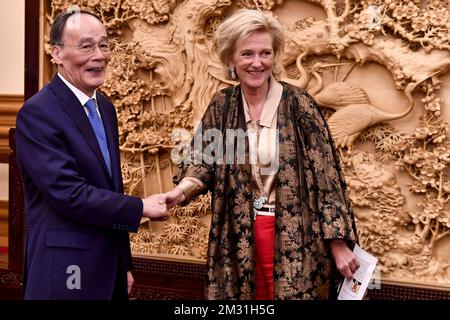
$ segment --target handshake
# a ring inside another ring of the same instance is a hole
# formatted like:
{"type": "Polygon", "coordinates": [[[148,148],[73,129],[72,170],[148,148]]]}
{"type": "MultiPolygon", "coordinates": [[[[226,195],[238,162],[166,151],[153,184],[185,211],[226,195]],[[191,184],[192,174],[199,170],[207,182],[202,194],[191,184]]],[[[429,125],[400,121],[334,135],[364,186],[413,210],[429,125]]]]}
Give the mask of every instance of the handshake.
{"type": "Polygon", "coordinates": [[[169,215],[168,210],[174,207],[185,200],[185,195],[182,189],[178,187],[176,187],[168,192],[161,194],[155,194],[142,199],[143,203],[143,217],[147,217],[155,221],[163,221],[168,219],[169,215]]]}

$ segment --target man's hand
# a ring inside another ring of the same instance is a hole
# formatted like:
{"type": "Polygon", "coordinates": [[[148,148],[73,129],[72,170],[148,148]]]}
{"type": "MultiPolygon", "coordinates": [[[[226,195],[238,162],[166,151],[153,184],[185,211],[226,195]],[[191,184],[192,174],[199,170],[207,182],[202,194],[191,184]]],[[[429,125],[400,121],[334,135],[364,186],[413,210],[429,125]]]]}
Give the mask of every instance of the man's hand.
{"type": "Polygon", "coordinates": [[[132,289],[132,287],[134,283],[134,279],[130,270],[129,272],[128,270],[127,275],[127,288],[128,294],[129,296],[132,289]]]}
{"type": "Polygon", "coordinates": [[[353,275],[359,267],[359,263],[356,258],[354,254],[347,246],[346,242],[343,239],[331,240],[331,251],[337,268],[340,273],[348,279],[351,280],[353,275]]]}
{"type": "Polygon", "coordinates": [[[151,219],[152,220],[166,220],[169,216],[168,209],[166,203],[166,198],[165,194],[155,194],[143,199],[142,198],[143,204],[143,216],[151,219]]]}

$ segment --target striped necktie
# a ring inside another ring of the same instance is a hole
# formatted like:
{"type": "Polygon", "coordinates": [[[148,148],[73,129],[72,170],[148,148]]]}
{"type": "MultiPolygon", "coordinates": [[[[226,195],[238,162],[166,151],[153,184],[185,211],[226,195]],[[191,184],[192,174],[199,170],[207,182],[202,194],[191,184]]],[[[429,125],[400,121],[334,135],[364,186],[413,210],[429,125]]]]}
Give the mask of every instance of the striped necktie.
{"type": "Polygon", "coordinates": [[[104,128],[102,121],[97,112],[96,103],[94,98],[92,98],[87,101],[85,105],[88,109],[88,117],[92,127],[97,139],[99,145],[105,161],[110,175],[111,175],[111,166],[109,153],[108,149],[106,136],[104,128]]]}

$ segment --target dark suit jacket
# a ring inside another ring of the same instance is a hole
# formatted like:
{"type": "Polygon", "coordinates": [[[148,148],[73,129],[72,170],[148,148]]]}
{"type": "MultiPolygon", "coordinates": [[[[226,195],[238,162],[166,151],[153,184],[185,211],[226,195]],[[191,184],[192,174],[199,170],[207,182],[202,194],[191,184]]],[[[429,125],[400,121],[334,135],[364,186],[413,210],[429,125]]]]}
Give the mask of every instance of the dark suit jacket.
{"type": "Polygon", "coordinates": [[[111,299],[117,275],[122,279],[131,268],[131,255],[128,231],[136,232],[142,214],[143,206],[140,198],[124,195],[119,158],[117,118],[113,105],[101,94],[97,93],[97,101],[106,133],[111,161],[112,178],[109,174],[96,138],[86,114],[78,99],[59,77],[55,76],[54,80],[26,102],[17,115],[17,160],[20,167],[24,187],[27,224],[26,251],[24,274],[25,299],[111,299]]]}

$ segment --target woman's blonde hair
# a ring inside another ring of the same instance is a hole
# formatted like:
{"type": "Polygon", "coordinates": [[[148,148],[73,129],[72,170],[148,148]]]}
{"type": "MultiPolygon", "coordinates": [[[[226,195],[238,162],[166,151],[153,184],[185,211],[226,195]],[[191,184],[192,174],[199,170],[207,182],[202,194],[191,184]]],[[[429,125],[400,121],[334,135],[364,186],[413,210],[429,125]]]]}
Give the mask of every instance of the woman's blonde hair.
{"type": "Polygon", "coordinates": [[[267,31],[271,36],[273,41],[272,45],[274,52],[274,73],[278,73],[278,61],[284,49],[285,39],[282,26],[276,18],[259,10],[251,9],[240,9],[224,21],[218,28],[215,35],[215,40],[218,50],[219,57],[222,63],[227,67],[230,59],[234,52],[237,41],[246,38],[256,31],[267,31]]]}

